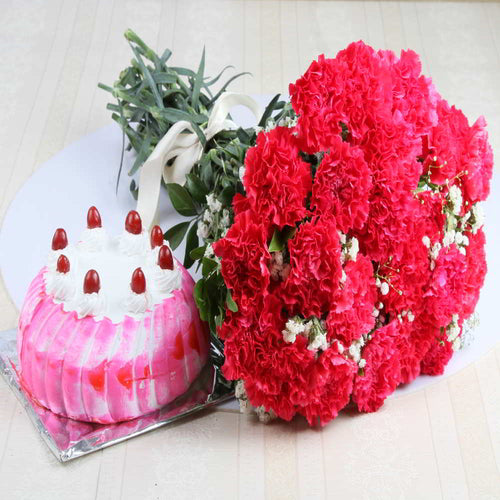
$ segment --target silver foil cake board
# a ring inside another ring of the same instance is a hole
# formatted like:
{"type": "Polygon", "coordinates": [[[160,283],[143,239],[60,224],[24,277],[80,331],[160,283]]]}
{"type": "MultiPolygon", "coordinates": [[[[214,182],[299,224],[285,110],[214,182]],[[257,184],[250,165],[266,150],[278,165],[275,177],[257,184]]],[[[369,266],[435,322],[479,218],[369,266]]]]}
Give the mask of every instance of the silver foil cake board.
{"type": "Polygon", "coordinates": [[[132,420],[113,424],[105,424],[91,423],[74,420],[57,415],[35,403],[21,385],[19,378],[19,364],[16,341],[17,329],[0,332],[0,372],[25,410],[36,429],[52,452],[60,462],[65,462],[113,445],[171,423],[196,412],[228,400],[234,397],[234,393],[224,380],[217,366],[210,362],[205,366],[200,375],[186,392],[171,403],[151,413],[132,420]]]}

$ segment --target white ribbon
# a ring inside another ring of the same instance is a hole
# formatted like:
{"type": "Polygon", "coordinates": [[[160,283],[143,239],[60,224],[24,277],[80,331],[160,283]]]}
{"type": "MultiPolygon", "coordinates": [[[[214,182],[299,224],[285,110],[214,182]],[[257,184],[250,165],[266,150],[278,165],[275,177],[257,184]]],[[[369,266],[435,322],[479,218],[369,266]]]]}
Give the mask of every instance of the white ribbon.
{"type": "MultiPolygon", "coordinates": [[[[203,147],[191,124],[187,121],[179,121],[174,124],[160,141],[141,168],[139,180],[139,188],[137,210],[141,216],[144,228],[149,230],[156,216],[161,185],[161,177],[167,183],[176,183],[184,185],[186,181],[186,176],[194,165],[201,158],[203,147]],[[167,162],[175,157],[171,166],[167,166],[167,162]]],[[[227,119],[230,109],[238,105],[242,105],[248,108],[255,116],[258,123],[262,115],[259,105],[251,97],[241,94],[226,92],[221,95],[215,103],[210,114],[206,129],[203,131],[207,141],[222,130],[237,127],[232,121],[227,119]]]]}

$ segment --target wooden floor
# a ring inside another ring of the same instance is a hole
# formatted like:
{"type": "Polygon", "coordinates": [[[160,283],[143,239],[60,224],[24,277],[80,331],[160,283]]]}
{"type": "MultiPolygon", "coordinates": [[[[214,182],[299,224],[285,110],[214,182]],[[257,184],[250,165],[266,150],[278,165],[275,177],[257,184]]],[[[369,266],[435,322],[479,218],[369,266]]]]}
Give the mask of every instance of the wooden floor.
{"type": "MultiPolygon", "coordinates": [[[[496,156],[500,159],[500,4],[495,2],[299,1],[181,0],[177,1],[87,0],[0,0],[0,159],[0,221],[18,189],[40,164],[76,139],[110,122],[106,95],[96,87],[98,81],[112,83],[131,55],[121,33],[128,27],[135,29],[155,49],[172,48],[175,63],[196,67],[204,44],[207,50],[207,68],[213,72],[229,63],[254,74],[234,84],[233,90],[254,93],[286,92],[288,83],[295,80],[318,53],[333,55],[351,41],[362,39],[378,48],[412,48],[421,54],[424,72],[432,77],[439,91],[472,119],[485,114],[496,156]]],[[[0,498],[53,499],[259,498],[462,499],[500,499],[500,343],[490,353],[455,376],[419,392],[390,400],[378,414],[354,416],[343,415],[322,431],[307,430],[301,422],[263,426],[233,411],[214,411],[61,466],[45,447],[6,385],[0,382],[0,498]]],[[[0,283],[0,331],[16,326],[17,312],[0,283]]]]}

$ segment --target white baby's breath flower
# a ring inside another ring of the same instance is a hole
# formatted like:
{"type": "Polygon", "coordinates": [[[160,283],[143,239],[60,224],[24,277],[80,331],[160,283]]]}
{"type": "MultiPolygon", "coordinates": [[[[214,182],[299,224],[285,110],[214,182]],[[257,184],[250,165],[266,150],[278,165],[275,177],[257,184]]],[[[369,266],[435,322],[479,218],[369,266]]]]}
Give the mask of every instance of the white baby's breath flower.
{"type": "Polygon", "coordinates": [[[213,248],[211,244],[208,244],[205,249],[204,256],[204,257],[209,258],[215,257],[213,256],[215,255],[213,249],[213,248]]]}
{"type": "Polygon", "coordinates": [[[408,311],[407,316],[407,318],[409,322],[413,322],[415,318],[414,314],[410,311],[408,311]]]}
{"type": "Polygon", "coordinates": [[[355,261],[357,257],[357,255],[359,251],[359,243],[357,239],[358,238],[353,237],[348,241],[347,246],[347,255],[349,259],[355,261]]]}
{"type": "Polygon", "coordinates": [[[443,239],[443,246],[446,247],[450,246],[455,240],[455,236],[456,234],[454,230],[449,231],[445,232],[443,239]]]}
{"type": "Polygon", "coordinates": [[[366,359],[362,358],[360,359],[358,364],[359,368],[363,369],[366,365],[366,359]]]}
{"type": "Polygon", "coordinates": [[[461,211],[462,203],[462,194],[461,190],[457,185],[451,186],[449,191],[448,196],[450,207],[454,215],[459,215],[461,211]]]}
{"type": "Polygon", "coordinates": [[[347,278],[347,276],[343,268],[342,271],[342,272],[340,280],[341,283],[345,283],[347,278]]]}
{"type": "Polygon", "coordinates": [[[435,242],[430,251],[430,256],[431,260],[437,260],[440,251],[442,247],[442,246],[439,242],[435,242]]]}
{"type": "Polygon", "coordinates": [[[474,234],[483,226],[484,222],[484,214],[482,206],[480,203],[477,203],[472,206],[471,211],[472,218],[471,225],[472,231],[474,234]]]}
{"type": "Polygon", "coordinates": [[[431,242],[429,237],[425,235],[425,236],[422,237],[422,242],[426,248],[430,248],[430,246],[431,242]]]}
{"type": "Polygon", "coordinates": [[[239,178],[243,183],[243,179],[245,174],[245,166],[243,165],[244,166],[240,166],[238,172],[239,178]]]}
{"type": "Polygon", "coordinates": [[[218,212],[221,210],[222,206],[221,202],[217,199],[213,193],[209,193],[206,197],[207,204],[210,211],[214,212],[218,212]]]}
{"type": "Polygon", "coordinates": [[[380,288],[380,293],[383,295],[387,295],[389,292],[389,284],[385,281],[381,283],[380,288]]]}
{"type": "Polygon", "coordinates": [[[203,221],[210,225],[213,223],[214,219],[213,213],[209,210],[205,210],[203,216],[203,221]]]}
{"type": "Polygon", "coordinates": [[[209,235],[209,226],[202,221],[198,221],[197,231],[197,235],[199,238],[206,239],[209,235]]]}

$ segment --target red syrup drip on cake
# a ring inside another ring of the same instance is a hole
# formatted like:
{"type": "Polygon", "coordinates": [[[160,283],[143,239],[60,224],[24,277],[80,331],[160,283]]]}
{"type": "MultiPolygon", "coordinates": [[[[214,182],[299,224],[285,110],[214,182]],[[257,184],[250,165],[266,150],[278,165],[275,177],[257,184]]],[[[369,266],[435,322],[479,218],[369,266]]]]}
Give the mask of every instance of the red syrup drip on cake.
{"type": "Polygon", "coordinates": [[[145,275],[140,267],[133,272],[130,286],[132,291],[137,294],[141,294],[145,293],[146,289],[146,282],[145,275]]]}
{"type": "Polygon", "coordinates": [[[100,280],[99,275],[96,270],[91,269],[85,274],[83,289],[85,294],[99,293],[100,289],[100,280]]]}
{"type": "Polygon", "coordinates": [[[68,273],[70,270],[70,264],[69,260],[65,255],[61,254],[58,259],[56,269],[58,273],[64,274],[68,273]]]}
{"type": "Polygon", "coordinates": [[[68,240],[66,232],[63,228],[57,228],[53,236],[52,243],[51,247],[53,251],[62,250],[66,248],[68,244],[68,240]]]}
{"type": "Polygon", "coordinates": [[[173,261],[173,257],[170,248],[166,245],[162,245],[159,251],[157,263],[160,268],[166,270],[173,270],[174,268],[173,261]]]}
{"type": "Polygon", "coordinates": [[[162,246],[164,242],[163,233],[161,227],[157,225],[156,225],[152,227],[150,238],[151,248],[153,249],[157,247],[161,247],[162,246]]]}
{"type": "Polygon", "coordinates": [[[126,231],[132,234],[141,234],[142,230],[142,221],[138,212],[132,209],[127,215],[125,223],[125,227],[126,231]]]}
{"type": "Polygon", "coordinates": [[[101,228],[102,226],[102,222],[100,214],[98,210],[95,206],[93,206],[89,208],[87,215],[87,228],[90,229],[101,228]]]}

